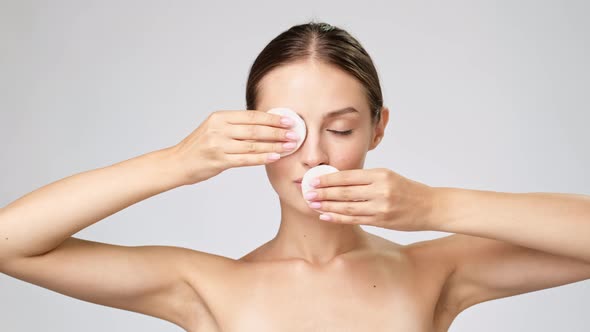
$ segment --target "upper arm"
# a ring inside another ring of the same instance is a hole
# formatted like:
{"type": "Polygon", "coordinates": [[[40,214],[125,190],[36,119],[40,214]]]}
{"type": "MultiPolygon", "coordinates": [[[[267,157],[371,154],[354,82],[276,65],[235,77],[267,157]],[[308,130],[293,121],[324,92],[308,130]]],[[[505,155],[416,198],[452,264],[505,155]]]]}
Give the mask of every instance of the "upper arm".
{"type": "Polygon", "coordinates": [[[212,266],[221,264],[218,256],[178,247],[164,246],[146,246],[132,247],[107,244],[70,237],[54,250],[39,256],[16,258],[6,262],[0,267],[0,271],[16,278],[81,300],[116,308],[132,311],[164,319],[182,327],[191,321],[204,303],[192,283],[197,279],[191,274],[198,273],[206,274],[208,270],[219,271],[212,266]]]}
{"type": "Polygon", "coordinates": [[[444,239],[446,250],[440,251],[447,255],[446,259],[453,265],[454,271],[446,282],[450,293],[449,298],[456,302],[459,312],[477,303],[491,300],[559,286],[583,280],[590,278],[590,264],[586,262],[529,248],[524,247],[497,240],[460,234],[454,234],[444,239]]]}

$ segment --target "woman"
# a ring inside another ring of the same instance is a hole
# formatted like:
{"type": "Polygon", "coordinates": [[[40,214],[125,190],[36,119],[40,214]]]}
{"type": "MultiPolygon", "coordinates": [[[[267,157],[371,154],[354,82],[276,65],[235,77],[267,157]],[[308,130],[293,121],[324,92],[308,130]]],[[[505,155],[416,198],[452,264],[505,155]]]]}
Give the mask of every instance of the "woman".
{"type": "Polygon", "coordinates": [[[189,331],[446,331],[455,317],[468,307],[481,302],[570,283],[590,278],[590,200],[587,196],[546,193],[514,194],[429,186],[403,177],[389,169],[363,169],[366,153],[379,145],[389,118],[389,110],[384,106],[377,73],[367,52],[349,33],[324,23],[312,23],[295,26],[276,37],[260,54],[251,68],[246,95],[248,111],[215,111],[194,131],[177,145],[101,168],[70,176],[33,191],[0,210],[0,271],[10,276],[86,301],[154,316],[171,322],[189,331]],[[269,180],[280,198],[281,224],[276,237],[237,260],[183,248],[163,246],[126,247],[77,239],[71,235],[133,204],[168,190],[204,181],[230,168],[265,164],[269,180]],[[403,231],[432,230],[457,233],[446,237],[402,246],[364,231],[361,224],[403,231]],[[282,159],[276,156],[293,148],[295,137],[287,134],[292,123],[266,111],[275,107],[292,107],[305,121],[308,131],[302,147],[282,159]],[[341,171],[319,177],[313,194],[302,196],[299,182],[306,170],[319,165],[332,165],[341,171]]]}

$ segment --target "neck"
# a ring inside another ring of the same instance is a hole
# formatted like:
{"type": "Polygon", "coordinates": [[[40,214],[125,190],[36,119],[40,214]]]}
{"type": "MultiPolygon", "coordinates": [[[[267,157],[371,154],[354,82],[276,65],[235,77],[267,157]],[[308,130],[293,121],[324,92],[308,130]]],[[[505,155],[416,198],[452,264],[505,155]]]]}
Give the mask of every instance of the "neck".
{"type": "Polygon", "coordinates": [[[363,247],[366,243],[367,234],[359,225],[347,224],[338,224],[325,221],[319,219],[319,214],[311,209],[308,213],[304,213],[281,201],[281,223],[277,235],[272,241],[273,251],[282,257],[289,258],[302,259],[314,264],[323,264],[344,253],[363,247]]]}

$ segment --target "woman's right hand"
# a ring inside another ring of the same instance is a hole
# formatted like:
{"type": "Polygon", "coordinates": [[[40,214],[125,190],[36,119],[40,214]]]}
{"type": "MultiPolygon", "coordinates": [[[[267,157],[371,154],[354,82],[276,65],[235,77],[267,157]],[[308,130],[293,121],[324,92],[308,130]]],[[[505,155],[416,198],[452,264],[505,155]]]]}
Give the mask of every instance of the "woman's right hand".
{"type": "Polygon", "coordinates": [[[211,113],[203,123],[188,136],[172,148],[174,153],[181,164],[180,168],[184,173],[186,179],[185,184],[193,184],[210,178],[229,168],[267,164],[279,159],[281,153],[293,149],[296,145],[297,136],[286,135],[293,124],[291,119],[278,115],[256,110],[240,110],[238,111],[218,111],[211,113]],[[282,123],[281,119],[287,119],[288,123],[282,123]]]}

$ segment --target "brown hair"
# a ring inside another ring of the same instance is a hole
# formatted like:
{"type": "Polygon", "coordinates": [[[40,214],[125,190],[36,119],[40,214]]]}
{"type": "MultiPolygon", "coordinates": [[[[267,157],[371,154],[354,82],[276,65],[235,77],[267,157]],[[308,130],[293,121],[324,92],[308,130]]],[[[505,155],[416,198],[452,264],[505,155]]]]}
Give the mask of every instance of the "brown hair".
{"type": "Polygon", "coordinates": [[[304,60],[311,59],[334,65],[358,79],[364,86],[371,112],[372,124],[377,123],[380,119],[383,102],[382,92],[377,72],[369,55],[357,40],[344,30],[326,23],[312,22],[293,26],[276,37],[264,48],[255,60],[250,70],[246,88],[246,99],[247,109],[251,110],[256,109],[260,80],[273,69],[282,65],[304,60]]]}

